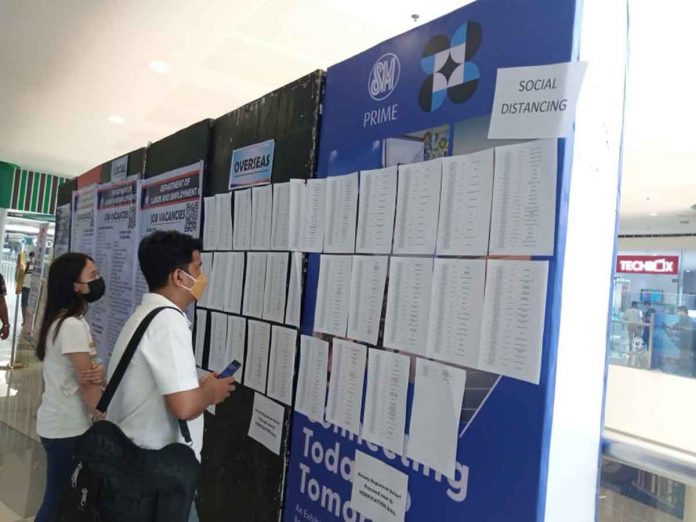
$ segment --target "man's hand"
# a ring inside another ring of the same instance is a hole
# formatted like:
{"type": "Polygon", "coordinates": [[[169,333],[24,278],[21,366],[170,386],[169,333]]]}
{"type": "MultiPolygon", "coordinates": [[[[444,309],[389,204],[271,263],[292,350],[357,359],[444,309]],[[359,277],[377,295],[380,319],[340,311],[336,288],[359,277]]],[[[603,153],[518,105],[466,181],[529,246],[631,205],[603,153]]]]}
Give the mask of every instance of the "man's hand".
{"type": "Polygon", "coordinates": [[[5,323],[4,323],[2,327],[1,329],[0,327],[0,340],[4,340],[8,338],[10,333],[10,329],[9,324],[5,323]]]}
{"type": "Polygon", "coordinates": [[[81,382],[86,383],[97,384],[101,384],[105,382],[106,370],[104,366],[93,362],[91,369],[80,372],[80,378],[81,382]]]}
{"type": "Polygon", "coordinates": [[[234,377],[231,377],[220,379],[217,373],[213,372],[203,377],[200,382],[201,386],[211,399],[211,404],[218,404],[224,401],[236,389],[234,377]]]}

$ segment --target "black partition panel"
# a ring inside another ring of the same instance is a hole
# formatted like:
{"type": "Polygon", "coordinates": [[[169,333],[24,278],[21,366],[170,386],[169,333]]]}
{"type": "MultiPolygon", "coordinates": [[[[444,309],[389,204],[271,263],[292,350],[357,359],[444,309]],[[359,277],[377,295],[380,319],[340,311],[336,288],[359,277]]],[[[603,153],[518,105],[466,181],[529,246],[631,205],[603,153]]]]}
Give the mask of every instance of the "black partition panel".
{"type": "Polygon", "coordinates": [[[319,113],[318,102],[323,86],[323,71],[317,71],[218,118],[214,121],[212,171],[203,193],[208,196],[227,191],[233,150],[271,139],[275,140],[274,162],[272,173],[272,182],[280,182],[295,178],[308,178],[316,171],[316,153],[319,113]]]}
{"type": "Polygon", "coordinates": [[[57,206],[59,206],[67,204],[71,204],[72,200],[72,193],[77,190],[77,178],[74,178],[67,181],[62,185],[58,188],[57,202],[57,206]]]}
{"type": "MultiPolygon", "coordinates": [[[[202,477],[200,492],[200,517],[202,522],[233,520],[249,522],[277,522],[281,518],[289,448],[290,425],[292,408],[286,407],[280,456],[275,454],[247,435],[250,425],[255,392],[244,386],[239,386],[230,398],[218,406],[215,415],[205,414],[205,424],[202,477]]],[[[272,182],[282,182],[294,178],[309,178],[314,176],[316,168],[320,115],[320,103],[323,91],[324,72],[317,71],[215,120],[213,131],[213,154],[210,171],[204,185],[205,195],[227,192],[232,152],[236,149],[271,139],[275,139],[275,146],[272,182]]]]}
{"type": "Polygon", "coordinates": [[[150,178],[172,170],[190,165],[201,160],[205,160],[205,168],[208,169],[208,160],[210,152],[212,120],[206,119],[190,126],[151,144],[146,151],[145,173],[144,178],[150,178]]]}

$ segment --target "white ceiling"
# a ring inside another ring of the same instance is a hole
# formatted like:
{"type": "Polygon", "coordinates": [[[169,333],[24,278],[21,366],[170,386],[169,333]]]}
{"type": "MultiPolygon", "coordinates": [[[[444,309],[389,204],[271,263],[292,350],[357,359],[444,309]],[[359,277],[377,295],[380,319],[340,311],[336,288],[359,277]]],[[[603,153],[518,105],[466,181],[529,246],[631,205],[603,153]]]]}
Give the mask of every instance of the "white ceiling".
{"type": "Polygon", "coordinates": [[[458,0],[378,2],[367,0],[121,0],[115,1],[63,0],[0,0],[0,158],[29,168],[75,176],[96,165],[161,138],[199,120],[224,114],[316,69],[323,69],[414,26],[411,14],[418,13],[422,24],[469,2],[458,0]],[[163,60],[171,65],[171,73],[161,76],[148,69],[152,60],[163,60]],[[109,116],[118,116],[126,120],[121,126],[108,122],[109,116]]]}
{"type": "Polygon", "coordinates": [[[696,201],[696,103],[693,96],[694,90],[693,56],[696,49],[693,38],[696,3],[682,0],[663,0],[658,3],[651,0],[630,0],[631,56],[629,62],[629,81],[627,90],[620,234],[696,233],[696,211],[689,209],[696,201]]]}
{"type": "MultiPolygon", "coordinates": [[[[400,1],[348,0],[101,0],[0,0],[0,159],[34,169],[75,176],[96,165],[161,138],[205,117],[216,117],[316,69],[324,68],[414,26],[413,13],[424,23],[469,2],[464,0],[400,1]],[[150,62],[159,59],[171,64],[170,74],[156,74],[149,69],[150,62]],[[108,122],[110,115],[124,118],[122,126],[108,122]]],[[[693,144],[696,103],[692,101],[691,56],[685,59],[696,11],[696,3],[679,0],[631,0],[631,56],[621,210],[621,234],[696,232],[696,212],[688,208],[696,202],[696,148],[693,144]]]]}

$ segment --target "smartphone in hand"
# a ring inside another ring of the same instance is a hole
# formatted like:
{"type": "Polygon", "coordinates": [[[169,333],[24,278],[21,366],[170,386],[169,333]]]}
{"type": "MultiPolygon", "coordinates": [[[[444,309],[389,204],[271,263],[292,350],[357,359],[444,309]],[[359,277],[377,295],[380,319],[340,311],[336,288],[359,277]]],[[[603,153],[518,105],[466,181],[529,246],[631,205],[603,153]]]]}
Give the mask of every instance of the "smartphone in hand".
{"type": "Polygon", "coordinates": [[[241,362],[234,360],[219,374],[218,378],[226,378],[231,377],[238,371],[241,366],[241,362]]]}

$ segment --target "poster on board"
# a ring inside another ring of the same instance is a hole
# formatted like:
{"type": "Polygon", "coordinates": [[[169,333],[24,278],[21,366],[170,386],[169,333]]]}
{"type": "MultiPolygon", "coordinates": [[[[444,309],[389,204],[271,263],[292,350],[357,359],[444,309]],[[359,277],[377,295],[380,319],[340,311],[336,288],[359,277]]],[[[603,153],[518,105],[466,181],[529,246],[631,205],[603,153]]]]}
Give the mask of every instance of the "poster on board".
{"type": "Polygon", "coordinates": [[[94,184],[73,192],[72,199],[71,231],[70,236],[70,251],[83,253],[94,257],[95,239],[96,189],[98,185],[94,184]]]}
{"type": "Polygon", "coordinates": [[[35,252],[34,268],[31,279],[31,284],[27,309],[27,316],[24,323],[25,332],[33,338],[38,340],[38,330],[40,327],[40,321],[36,321],[42,314],[42,310],[41,303],[46,301],[42,297],[44,287],[43,283],[47,275],[47,249],[48,223],[40,223],[35,252]]]}
{"type": "Polygon", "coordinates": [[[71,215],[71,207],[70,203],[56,207],[56,214],[55,235],[54,246],[54,259],[68,252],[70,248],[70,237],[71,215]]]}
{"type": "MultiPolygon", "coordinates": [[[[139,229],[138,242],[147,235],[158,230],[175,230],[195,237],[199,237],[200,229],[202,185],[202,179],[204,162],[202,160],[193,164],[173,170],[145,180],[140,180],[138,197],[139,229]]],[[[147,292],[147,285],[142,273],[138,268],[136,276],[135,291],[135,304],[138,304],[142,295],[147,292]]],[[[138,266],[136,246],[133,263],[138,266]]]]}
{"type": "Polygon", "coordinates": [[[132,179],[99,185],[97,189],[96,242],[95,261],[105,281],[107,290],[104,297],[91,305],[90,312],[92,331],[98,354],[103,363],[107,365],[121,329],[132,312],[134,305],[135,260],[138,237],[136,203],[138,181],[132,179]]]}

